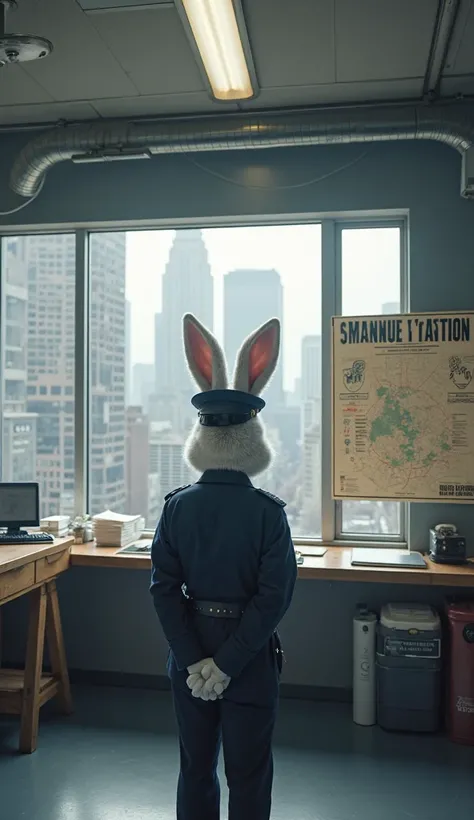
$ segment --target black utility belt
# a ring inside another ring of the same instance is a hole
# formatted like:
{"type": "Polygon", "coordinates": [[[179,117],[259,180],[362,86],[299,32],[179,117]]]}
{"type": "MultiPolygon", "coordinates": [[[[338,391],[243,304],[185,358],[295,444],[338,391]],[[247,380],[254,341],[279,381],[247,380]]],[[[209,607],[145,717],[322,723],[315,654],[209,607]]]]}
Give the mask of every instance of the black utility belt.
{"type": "Polygon", "coordinates": [[[242,604],[238,603],[230,603],[206,601],[191,600],[191,606],[194,611],[201,615],[218,618],[241,618],[244,608],[242,604]]]}

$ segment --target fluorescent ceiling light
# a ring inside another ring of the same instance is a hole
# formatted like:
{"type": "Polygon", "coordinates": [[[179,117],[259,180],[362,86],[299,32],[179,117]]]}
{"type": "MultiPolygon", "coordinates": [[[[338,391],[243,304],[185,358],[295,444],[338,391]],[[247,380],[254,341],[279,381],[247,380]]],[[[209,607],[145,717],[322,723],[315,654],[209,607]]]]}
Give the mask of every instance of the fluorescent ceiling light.
{"type": "Polygon", "coordinates": [[[190,31],[192,42],[197,50],[214,97],[220,101],[228,101],[250,99],[257,94],[257,84],[246,30],[239,0],[175,0],[185,25],[190,31]]]}

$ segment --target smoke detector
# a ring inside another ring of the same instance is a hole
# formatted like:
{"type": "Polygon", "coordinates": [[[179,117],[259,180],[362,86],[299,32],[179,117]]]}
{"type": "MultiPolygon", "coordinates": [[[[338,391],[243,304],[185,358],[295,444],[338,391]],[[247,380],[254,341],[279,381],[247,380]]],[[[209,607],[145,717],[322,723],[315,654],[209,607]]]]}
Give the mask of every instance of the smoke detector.
{"type": "Polygon", "coordinates": [[[53,49],[52,43],[48,40],[42,37],[34,35],[16,34],[5,32],[7,11],[12,8],[16,8],[17,4],[16,0],[0,0],[0,67],[10,64],[32,61],[44,58],[50,54],[53,49]]]}

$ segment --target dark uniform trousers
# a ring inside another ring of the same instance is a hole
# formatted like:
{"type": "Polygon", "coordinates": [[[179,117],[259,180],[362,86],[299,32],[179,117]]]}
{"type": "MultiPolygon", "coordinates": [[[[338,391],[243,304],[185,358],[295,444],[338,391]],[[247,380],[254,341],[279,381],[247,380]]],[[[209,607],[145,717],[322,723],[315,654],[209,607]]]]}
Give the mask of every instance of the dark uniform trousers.
{"type": "MultiPolygon", "coordinates": [[[[270,819],[273,772],[272,739],[277,712],[279,677],[281,669],[281,652],[277,633],[247,666],[238,678],[231,681],[221,700],[207,702],[193,697],[186,683],[187,670],[178,671],[171,652],[168,664],[180,740],[180,771],[178,785],[177,820],[220,820],[220,788],[216,770],[219,753],[222,744],[226,777],[229,790],[229,807],[228,820],[266,820],[270,819]]],[[[223,623],[207,618],[206,631],[208,639],[214,628],[221,634],[223,623]]]]}

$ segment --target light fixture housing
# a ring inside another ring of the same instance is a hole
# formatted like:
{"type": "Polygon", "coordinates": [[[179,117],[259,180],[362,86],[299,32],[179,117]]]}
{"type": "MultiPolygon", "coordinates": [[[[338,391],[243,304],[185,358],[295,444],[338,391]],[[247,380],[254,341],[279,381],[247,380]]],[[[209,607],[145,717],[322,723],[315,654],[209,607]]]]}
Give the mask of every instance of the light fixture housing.
{"type": "Polygon", "coordinates": [[[175,5],[180,16],[207,88],[215,101],[226,103],[253,99],[259,94],[258,83],[242,7],[241,0],[175,0],[175,5]]]}

